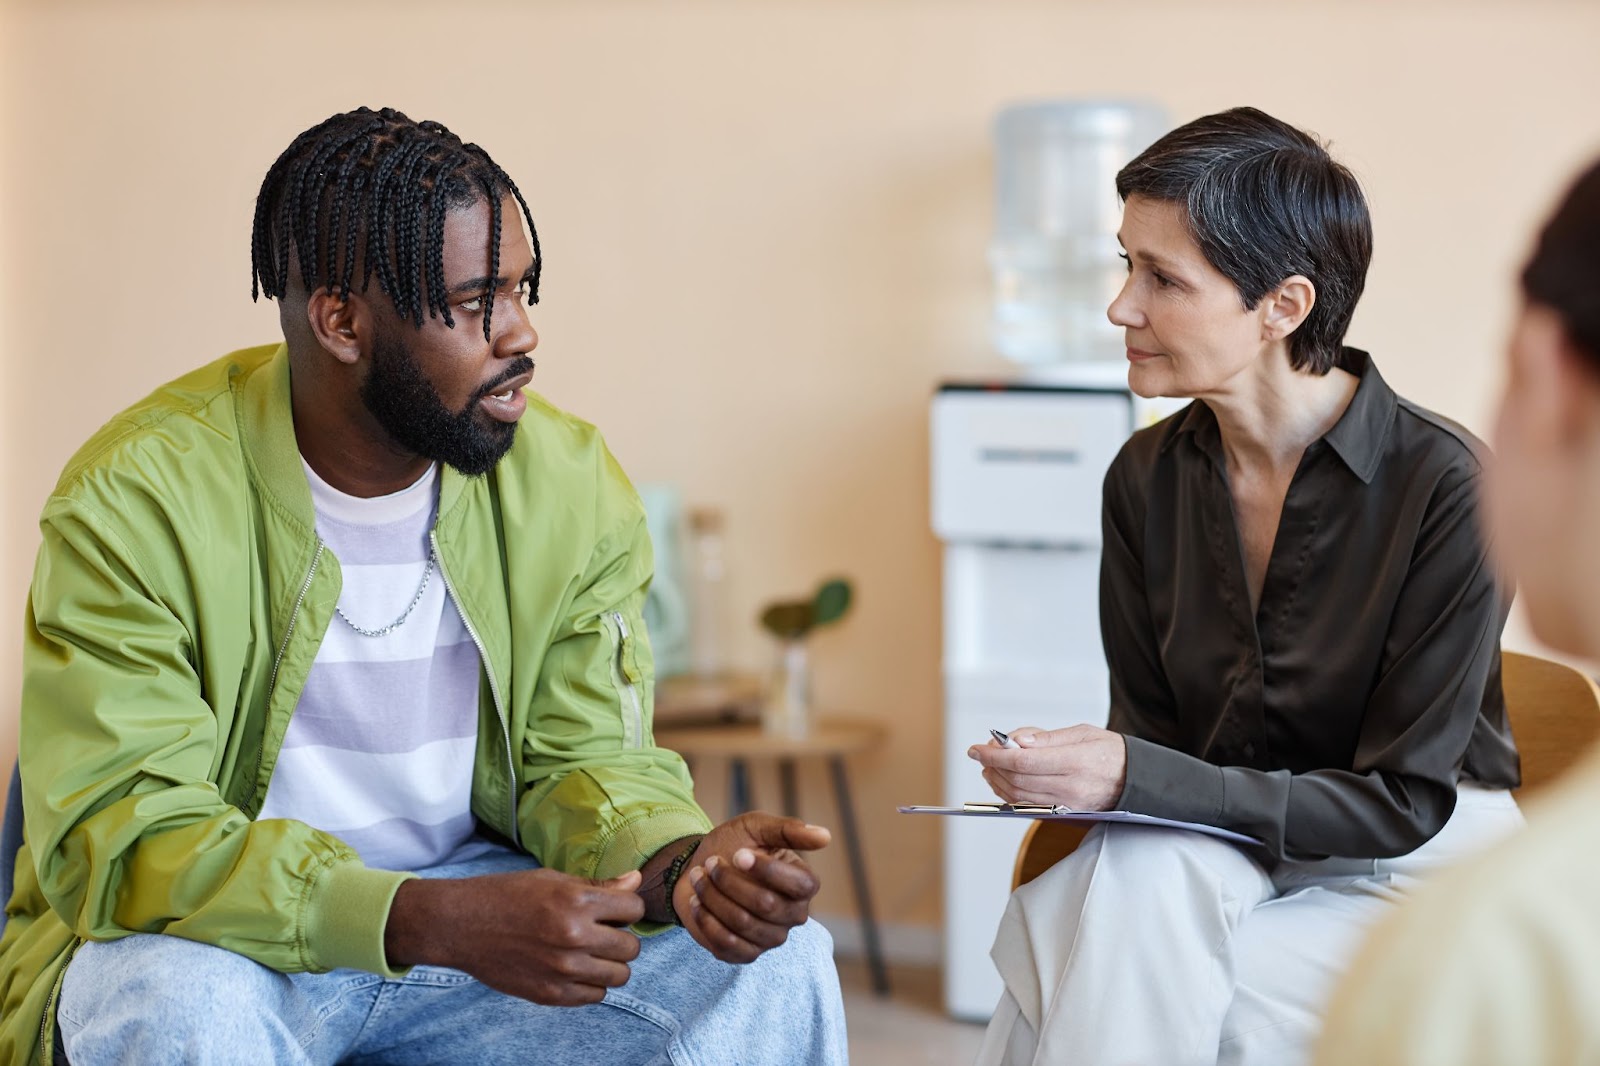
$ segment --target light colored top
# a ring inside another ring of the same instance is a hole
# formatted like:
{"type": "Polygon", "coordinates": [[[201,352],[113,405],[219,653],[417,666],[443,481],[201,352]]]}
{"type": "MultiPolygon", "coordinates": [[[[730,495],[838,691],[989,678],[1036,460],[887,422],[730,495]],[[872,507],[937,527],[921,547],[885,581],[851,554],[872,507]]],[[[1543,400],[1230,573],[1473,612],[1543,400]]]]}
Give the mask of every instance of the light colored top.
{"type": "Polygon", "coordinates": [[[1527,828],[1498,846],[1428,883],[1375,930],[1333,1000],[1315,1062],[1321,1066],[1542,1066],[1600,1062],[1600,848],[1596,817],[1600,807],[1600,755],[1590,754],[1568,777],[1528,805],[1527,828]]]}
{"type": "Polygon", "coordinates": [[[294,818],[342,839],[372,868],[418,870],[463,858],[474,833],[470,795],[477,726],[479,655],[435,565],[429,570],[430,538],[436,506],[436,465],[406,490],[375,498],[356,498],[331,487],[306,465],[319,535],[339,561],[343,582],[338,607],[350,622],[336,615],[330,623],[286,732],[260,818],[294,818]],[[348,622],[375,631],[392,624],[416,598],[426,572],[428,585],[403,623],[379,638],[357,633],[348,622]]]}

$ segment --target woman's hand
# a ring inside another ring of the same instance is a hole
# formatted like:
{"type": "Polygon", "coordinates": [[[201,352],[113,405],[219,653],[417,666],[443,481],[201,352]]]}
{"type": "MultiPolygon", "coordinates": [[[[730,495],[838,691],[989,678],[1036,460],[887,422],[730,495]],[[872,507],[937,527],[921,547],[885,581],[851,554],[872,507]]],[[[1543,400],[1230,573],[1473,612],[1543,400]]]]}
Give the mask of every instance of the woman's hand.
{"type": "Polygon", "coordinates": [[[1124,788],[1126,777],[1126,746],[1123,735],[1090,725],[1078,725],[1047,731],[1025,726],[1009,734],[1018,745],[1018,749],[1004,748],[994,741],[969,748],[968,755],[984,766],[983,776],[997,795],[1007,802],[1062,805],[1078,810],[1099,811],[1112,809],[1124,788]]]}

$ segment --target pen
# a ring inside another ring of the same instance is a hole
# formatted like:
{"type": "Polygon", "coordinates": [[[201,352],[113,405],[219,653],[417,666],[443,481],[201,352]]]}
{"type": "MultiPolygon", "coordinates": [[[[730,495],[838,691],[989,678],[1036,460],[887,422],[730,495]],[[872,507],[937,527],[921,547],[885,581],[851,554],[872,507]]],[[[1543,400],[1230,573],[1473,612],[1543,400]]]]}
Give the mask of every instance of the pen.
{"type": "Polygon", "coordinates": [[[989,731],[996,741],[1004,748],[1019,748],[1019,746],[1007,733],[991,728],[989,731]]]}

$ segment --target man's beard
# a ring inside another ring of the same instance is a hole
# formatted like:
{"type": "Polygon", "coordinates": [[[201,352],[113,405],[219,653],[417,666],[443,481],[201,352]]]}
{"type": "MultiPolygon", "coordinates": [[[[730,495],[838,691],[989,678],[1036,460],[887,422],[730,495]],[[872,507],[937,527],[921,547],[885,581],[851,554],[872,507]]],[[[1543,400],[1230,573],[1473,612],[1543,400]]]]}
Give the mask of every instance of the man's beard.
{"type": "Polygon", "coordinates": [[[491,470],[512,446],[517,424],[490,420],[478,407],[479,399],[503,388],[505,383],[533,370],[533,361],[525,355],[514,358],[496,380],[476,391],[461,412],[452,412],[423,374],[406,341],[383,330],[375,340],[369,372],[358,393],[365,407],[395,442],[418,455],[447,464],[466,476],[480,476],[491,470]]]}

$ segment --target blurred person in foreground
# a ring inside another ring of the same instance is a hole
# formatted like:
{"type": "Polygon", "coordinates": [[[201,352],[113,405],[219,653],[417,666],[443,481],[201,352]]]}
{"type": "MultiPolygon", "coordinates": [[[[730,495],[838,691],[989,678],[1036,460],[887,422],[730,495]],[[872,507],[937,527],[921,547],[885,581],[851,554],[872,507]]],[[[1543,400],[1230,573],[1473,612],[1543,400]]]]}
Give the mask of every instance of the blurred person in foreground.
{"type": "Polygon", "coordinates": [[[1006,986],[978,1061],[1095,1066],[1294,1066],[1308,1058],[1328,992],[1367,928],[1418,878],[1521,824],[1509,790],[1520,778],[1501,695],[1499,641],[1508,599],[1488,559],[1478,523],[1479,444],[1460,427],[1395,395],[1368,354],[1343,343],[1373,249],[1369,212],[1358,182],[1314,137],[1256,109],[1241,108],[1195,120],[1165,135],[1117,175],[1129,278],[1108,314],[1126,333],[1130,386],[1137,394],[1195,398],[1181,413],[1133,435],[1113,462],[1104,484],[1101,631],[1110,674],[1109,729],[1016,730],[1020,751],[987,744],[971,750],[1002,799],[1094,810],[1114,808],[1225,827],[1261,841],[1249,848],[1187,830],[1100,824],[1077,850],[1014,894],[991,951],[1006,986]]]}
{"type": "MultiPolygon", "coordinates": [[[[1439,878],[1378,926],[1333,1002],[1316,1061],[1327,1066],[1535,1066],[1600,1062],[1600,756],[1594,753],[1529,807],[1526,829],[1439,878]]],[[[1509,374],[1495,430],[1496,461],[1488,482],[1488,507],[1497,551],[1515,573],[1534,635],[1558,652],[1600,663],[1600,165],[1598,161],[1574,184],[1544,229],[1522,277],[1523,305],[1509,345],[1509,374]]]]}
{"type": "Polygon", "coordinates": [[[283,342],[235,352],[161,388],[105,425],[70,462],[46,505],[26,624],[19,752],[26,831],[0,954],[0,1061],[108,1063],[843,1063],[844,1019],[829,938],[807,915],[819,881],[799,853],[826,845],[827,830],[756,811],[714,827],[696,804],[684,761],[652,742],[652,659],[640,615],[653,568],[643,506],[597,431],[530,392],[541,253],[522,193],[487,153],[435,123],[365,108],[331,117],[297,137],[268,171],[256,204],[252,257],[256,288],[277,302],[283,342]]]}

